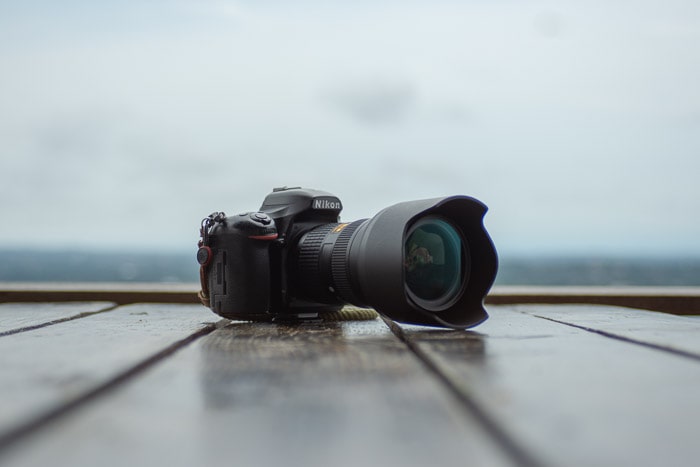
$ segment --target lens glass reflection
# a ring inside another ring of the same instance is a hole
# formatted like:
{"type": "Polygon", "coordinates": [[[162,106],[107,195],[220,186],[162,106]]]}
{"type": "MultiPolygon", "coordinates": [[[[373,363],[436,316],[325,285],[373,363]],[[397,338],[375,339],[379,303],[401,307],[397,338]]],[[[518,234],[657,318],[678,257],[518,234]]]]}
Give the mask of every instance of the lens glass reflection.
{"type": "Polygon", "coordinates": [[[419,299],[429,301],[449,301],[459,292],[462,279],[463,264],[462,241],[460,234],[448,221],[435,217],[427,217],[418,221],[409,231],[404,247],[404,264],[406,284],[409,290],[419,299]]]}

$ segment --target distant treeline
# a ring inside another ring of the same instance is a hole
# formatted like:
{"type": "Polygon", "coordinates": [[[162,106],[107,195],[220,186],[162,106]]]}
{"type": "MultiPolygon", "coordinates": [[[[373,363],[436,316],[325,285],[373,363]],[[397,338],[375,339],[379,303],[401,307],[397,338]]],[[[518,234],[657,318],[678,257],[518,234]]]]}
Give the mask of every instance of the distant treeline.
{"type": "Polygon", "coordinates": [[[195,253],[189,254],[146,253],[77,251],[0,251],[0,281],[34,282],[39,281],[68,282],[198,282],[198,265],[195,258],[195,253]]]}
{"type": "Polygon", "coordinates": [[[700,258],[615,258],[611,257],[541,258],[508,257],[500,259],[500,265],[496,283],[503,285],[629,285],[652,286],[700,286],[700,258]]]}
{"type": "MultiPolygon", "coordinates": [[[[74,251],[44,251],[0,250],[0,281],[23,282],[49,281],[54,282],[198,282],[198,266],[194,254],[138,253],[125,253],[74,251]]],[[[687,259],[671,258],[617,258],[595,257],[560,258],[512,257],[502,256],[496,283],[502,285],[647,285],[700,286],[700,258],[687,259]]]]}

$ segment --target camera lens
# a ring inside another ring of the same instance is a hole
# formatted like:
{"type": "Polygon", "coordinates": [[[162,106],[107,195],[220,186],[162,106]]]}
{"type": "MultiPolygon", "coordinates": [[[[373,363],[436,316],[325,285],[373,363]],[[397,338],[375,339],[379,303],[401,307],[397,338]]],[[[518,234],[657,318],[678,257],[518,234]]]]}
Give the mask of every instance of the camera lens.
{"type": "Polygon", "coordinates": [[[429,310],[437,310],[451,304],[458,296],[461,291],[465,277],[465,251],[461,234],[450,222],[440,218],[431,216],[421,219],[412,226],[408,232],[404,246],[404,268],[405,280],[409,295],[418,304],[429,310]]]}
{"type": "Polygon", "coordinates": [[[461,196],[404,202],[386,208],[373,217],[344,224],[333,223],[318,225],[302,234],[294,246],[288,277],[292,288],[291,295],[302,300],[299,309],[311,303],[336,304],[350,303],[355,305],[373,307],[384,316],[401,322],[458,328],[474,326],[487,318],[483,300],[494,281],[497,269],[496,251],[483,225],[486,206],[472,198],[461,196]]]}

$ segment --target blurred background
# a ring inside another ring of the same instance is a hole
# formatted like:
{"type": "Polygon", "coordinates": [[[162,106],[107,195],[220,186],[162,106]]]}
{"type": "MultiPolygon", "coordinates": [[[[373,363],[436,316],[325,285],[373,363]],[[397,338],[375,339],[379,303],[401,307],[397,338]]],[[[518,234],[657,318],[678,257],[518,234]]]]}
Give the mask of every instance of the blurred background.
{"type": "Polygon", "coordinates": [[[237,212],[256,209],[273,186],[302,186],[330,191],[342,198],[344,221],[367,217],[398,201],[465,193],[483,200],[490,208],[485,221],[502,259],[498,283],[665,284],[700,286],[700,4],[696,0],[582,1],[295,1],[21,1],[0,3],[0,280],[118,280],[197,281],[195,254],[200,220],[213,211],[237,212]]]}

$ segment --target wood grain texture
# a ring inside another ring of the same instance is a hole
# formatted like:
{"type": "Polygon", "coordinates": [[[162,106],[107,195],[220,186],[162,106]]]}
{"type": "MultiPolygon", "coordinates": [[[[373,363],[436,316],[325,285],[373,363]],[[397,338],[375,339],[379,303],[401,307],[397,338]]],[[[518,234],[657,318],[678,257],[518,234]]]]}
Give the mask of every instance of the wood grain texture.
{"type": "Polygon", "coordinates": [[[0,303],[0,336],[50,324],[83,317],[102,311],[110,309],[115,304],[110,302],[103,302],[75,303],[68,302],[64,303],[0,303]]]}
{"type": "Polygon", "coordinates": [[[657,312],[615,307],[593,307],[585,305],[574,306],[546,305],[538,306],[518,306],[514,308],[518,311],[568,324],[610,336],[617,337],[681,353],[700,359],[700,317],[694,316],[677,316],[657,312]]]}
{"type": "Polygon", "coordinates": [[[219,318],[200,305],[132,305],[26,332],[0,337],[0,436],[58,407],[72,407],[0,452],[2,466],[221,465],[371,465],[394,466],[454,465],[691,466],[700,458],[697,428],[700,417],[700,361],[659,349],[663,346],[694,354],[698,319],[610,307],[529,305],[488,307],[492,318],[472,331],[450,331],[392,324],[395,334],[380,321],[292,325],[232,322],[204,335],[219,318]]]}
{"type": "MultiPolygon", "coordinates": [[[[700,443],[696,442],[700,407],[697,398],[700,387],[700,366],[697,361],[607,337],[519,312],[509,307],[489,307],[491,318],[477,329],[484,343],[484,351],[476,352],[450,332],[436,330],[432,332],[409,326],[401,326],[400,334],[460,392],[473,401],[513,438],[552,465],[600,466],[695,466],[700,456],[700,443]]],[[[565,311],[573,316],[595,307],[572,307],[565,311]]]]}
{"type": "Polygon", "coordinates": [[[0,338],[0,367],[2,371],[2,384],[0,388],[0,439],[10,436],[14,430],[66,404],[72,403],[97,387],[114,378],[180,339],[184,338],[200,329],[216,317],[201,306],[183,305],[132,305],[47,327],[0,338]]]}
{"type": "Polygon", "coordinates": [[[196,341],[141,377],[30,439],[2,458],[4,466],[62,465],[81,466],[131,465],[209,466],[250,465],[340,466],[514,465],[510,458],[459,405],[448,392],[380,320],[364,322],[289,326],[235,322],[196,341]]]}

